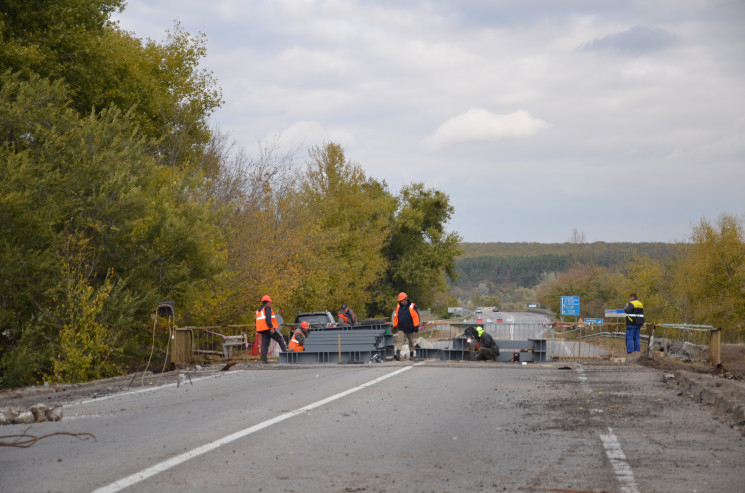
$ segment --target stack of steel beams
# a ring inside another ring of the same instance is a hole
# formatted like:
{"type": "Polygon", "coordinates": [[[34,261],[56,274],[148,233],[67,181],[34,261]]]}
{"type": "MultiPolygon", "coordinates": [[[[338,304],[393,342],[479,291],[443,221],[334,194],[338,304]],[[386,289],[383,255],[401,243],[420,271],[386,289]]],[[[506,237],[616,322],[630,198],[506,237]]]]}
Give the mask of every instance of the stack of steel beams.
{"type": "MultiPolygon", "coordinates": [[[[519,362],[546,362],[546,339],[530,339],[526,340],[496,340],[501,352],[498,357],[498,361],[507,362],[511,362],[515,351],[519,352],[519,362]]],[[[465,337],[460,336],[452,339],[451,347],[443,349],[427,348],[418,348],[417,353],[420,358],[429,359],[439,359],[443,361],[450,361],[471,360],[475,353],[468,350],[465,337]]]]}
{"type": "Polygon", "coordinates": [[[389,323],[379,323],[378,324],[366,325],[326,327],[311,328],[304,344],[305,350],[300,352],[282,352],[279,356],[279,363],[332,363],[336,362],[349,363],[363,363],[373,361],[377,358],[381,361],[394,354],[394,340],[389,323]]]}

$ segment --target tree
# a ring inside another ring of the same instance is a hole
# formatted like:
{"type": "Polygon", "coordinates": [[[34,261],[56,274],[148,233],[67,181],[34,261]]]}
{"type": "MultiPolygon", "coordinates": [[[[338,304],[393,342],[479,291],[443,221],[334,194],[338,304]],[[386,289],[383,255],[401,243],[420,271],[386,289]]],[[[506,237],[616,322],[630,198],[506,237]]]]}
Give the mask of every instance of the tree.
{"type": "MultiPolygon", "coordinates": [[[[80,325],[63,317],[76,316],[74,311],[55,312],[56,300],[79,299],[94,304],[86,319],[89,327],[117,327],[126,342],[123,352],[132,355],[144,338],[143,323],[157,302],[167,296],[180,302],[191,297],[202,281],[220,272],[220,236],[209,209],[197,201],[185,199],[181,189],[187,182],[177,169],[164,167],[148,155],[149,141],[139,134],[131,116],[113,107],[82,119],[70,108],[65,85],[32,75],[27,82],[18,75],[7,72],[0,77],[0,131],[5,143],[0,149],[0,253],[0,331],[5,349],[0,366],[10,370],[25,342],[34,341],[41,356],[26,373],[14,376],[13,384],[30,383],[52,373],[52,360],[47,358],[59,348],[62,334],[80,325]],[[110,281],[105,297],[81,295],[88,287],[97,292],[110,281]],[[86,268],[66,275],[71,261],[86,268]]],[[[68,368],[59,375],[81,375],[68,368]]]]}
{"type": "Polygon", "coordinates": [[[452,279],[456,279],[455,257],[461,253],[460,244],[461,238],[456,232],[447,233],[444,228],[454,211],[446,194],[434,189],[427,189],[422,183],[416,183],[403,188],[398,197],[398,205],[392,230],[383,251],[389,263],[384,280],[376,289],[371,301],[373,313],[386,313],[391,310],[391,300],[395,300],[396,292],[403,291],[422,307],[429,307],[433,302],[437,294],[447,290],[446,276],[452,279]]]}
{"type": "Polygon", "coordinates": [[[385,184],[366,177],[360,165],[348,160],[341,146],[334,143],[328,143],[323,146],[310,148],[310,159],[301,189],[301,194],[309,212],[316,218],[315,236],[323,246],[324,269],[319,278],[306,280],[306,289],[314,289],[319,295],[323,305],[337,308],[344,302],[354,307],[359,317],[365,317],[368,292],[372,291],[386,270],[387,262],[381,248],[389,235],[396,203],[385,184]]]}
{"type": "Polygon", "coordinates": [[[206,54],[206,37],[202,34],[190,35],[177,22],[162,44],[149,40],[144,42],[119,28],[108,19],[113,12],[123,10],[125,2],[121,0],[72,0],[63,2],[19,1],[5,1],[0,9],[0,72],[10,69],[27,81],[34,74],[53,81],[64,81],[69,87],[70,106],[82,117],[113,105],[126,112],[132,110],[131,118],[139,124],[140,132],[152,140],[154,155],[170,166],[199,168],[204,150],[210,139],[208,120],[213,111],[222,104],[222,95],[211,72],[198,66],[206,54]]]}
{"type": "Polygon", "coordinates": [[[699,224],[694,226],[691,235],[692,245],[685,259],[685,270],[689,276],[688,283],[690,295],[696,307],[694,312],[695,320],[699,323],[711,324],[725,329],[724,335],[729,338],[742,337],[745,333],[745,230],[742,219],[730,214],[722,213],[715,222],[702,218],[699,224]]]}
{"type": "Polygon", "coordinates": [[[539,302],[550,309],[555,313],[560,314],[560,302],[562,296],[580,296],[580,317],[596,317],[601,315],[607,307],[619,307],[626,298],[619,294],[619,288],[623,277],[599,266],[593,265],[575,265],[566,272],[558,276],[553,282],[539,286],[537,298],[539,302]]]}

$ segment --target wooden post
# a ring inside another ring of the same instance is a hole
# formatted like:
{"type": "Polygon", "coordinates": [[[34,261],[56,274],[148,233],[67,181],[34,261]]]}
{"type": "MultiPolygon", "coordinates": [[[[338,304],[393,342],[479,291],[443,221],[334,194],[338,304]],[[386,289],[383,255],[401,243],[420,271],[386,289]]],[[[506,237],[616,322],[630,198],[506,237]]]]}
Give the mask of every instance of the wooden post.
{"type": "Polygon", "coordinates": [[[714,366],[721,364],[721,328],[716,328],[711,330],[710,338],[709,357],[710,363],[714,366]]]}
{"type": "Polygon", "coordinates": [[[654,348],[653,350],[654,344],[654,324],[647,324],[648,330],[648,356],[653,359],[654,357],[654,348]]]}
{"type": "Polygon", "coordinates": [[[191,329],[181,328],[176,328],[174,331],[173,348],[172,358],[174,363],[182,363],[187,364],[191,362],[193,357],[193,346],[191,329]]]}

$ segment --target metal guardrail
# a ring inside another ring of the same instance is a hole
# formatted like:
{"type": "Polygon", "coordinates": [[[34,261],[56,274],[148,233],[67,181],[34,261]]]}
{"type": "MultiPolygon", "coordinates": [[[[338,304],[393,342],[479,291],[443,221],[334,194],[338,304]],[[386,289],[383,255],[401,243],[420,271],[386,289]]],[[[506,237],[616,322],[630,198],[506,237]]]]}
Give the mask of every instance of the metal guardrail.
{"type": "MultiPolygon", "coordinates": [[[[626,332],[625,321],[598,324],[578,323],[534,323],[482,322],[478,323],[499,342],[530,339],[548,339],[548,359],[605,359],[626,357],[626,332]]],[[[682,324],[650,324],[643,327],[640,339],[643,349],[648,349],[650,345],[656,350],[660,350],[668,357],[697,360],[707,360],[713,326],[682,324]]],[[[443,337],[451,338],[463,333],[466,327],[476,325],[474,322],[458,322],[442,321],[427,325],[443,337]]]]}
{"type": "MultiPolygon", "coordinates": [[[[606,359],[626,356],[625,333],[625,322],[607,322],[600,324],[482,322],[481,326],[498,341],[510,341],[547,339],[547,360],[566,359],[606,359]]],[[[704,361],[708,360],[712,326],[684,324],[650,324],[643,327],[640,339],[645,350],[651,347],[669,357],[704,361]]],[[[192,354],[226,358],[257,353],[254,346],[255,324],[240,325],[208,326],[187,326],[179,329],[192,331],[192,354]]],[[[476,324],[469,322],[438,321],[427,323],[419,335],[431,340],[450,340],[463,334],[465,328],[476,324]]]]}
{"type": "Polygon", "coordinates": [[[242,355],[247,355],[253,345],[253,340],[255,333],[255,324],[247,324],[243,325],[205,326],[186,326],[177,329],[182,330],[190,330],[192,337],[192,353],[196,355],[209,356],[214,356],[226,358],[242,355]]]}

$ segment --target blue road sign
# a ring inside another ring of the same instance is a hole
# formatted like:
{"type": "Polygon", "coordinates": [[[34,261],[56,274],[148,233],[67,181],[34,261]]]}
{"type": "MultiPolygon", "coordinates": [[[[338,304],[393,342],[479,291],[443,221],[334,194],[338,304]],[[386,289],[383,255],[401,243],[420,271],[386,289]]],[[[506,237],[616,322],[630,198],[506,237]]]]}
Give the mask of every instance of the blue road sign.
{"type": "Polygon", "coordinates": [[[585,318],[584,321],[585,323],[590,324],[601,324],[603,323],[603,319],[601,318],[585,318]]]}
{"type": "Polygon", "coordinates": [[[561,306],[560,315],[570,315],[579,316],[580,310],[580,300],[579,296],[561,296],[561,306]]]}

